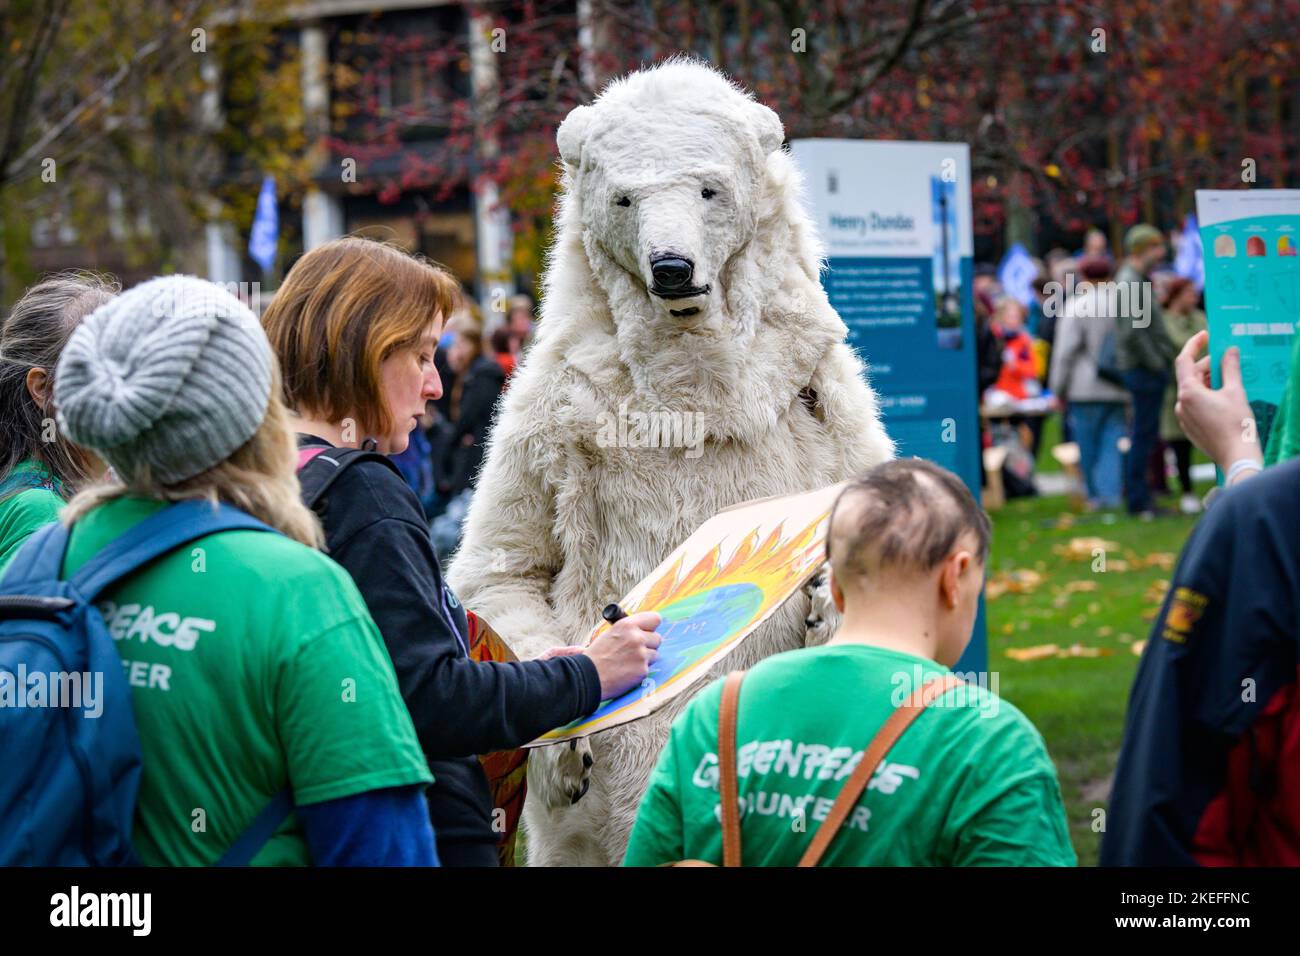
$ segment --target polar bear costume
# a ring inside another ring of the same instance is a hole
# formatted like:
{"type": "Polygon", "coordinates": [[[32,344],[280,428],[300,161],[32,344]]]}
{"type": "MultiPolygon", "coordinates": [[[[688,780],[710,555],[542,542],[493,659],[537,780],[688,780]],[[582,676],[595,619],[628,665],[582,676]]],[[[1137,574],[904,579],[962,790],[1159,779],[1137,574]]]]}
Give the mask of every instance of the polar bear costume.
{"type": "MultiPolygon", "coordinates": [[[[892,455],[874,394],[818,279],[823,252],[800,199],[800,175],[783,146],[778,116],[704,63],[680,59],[615,80],[592,105],[574,108],[557,132],[564,179],[537,336],[502,401],[449,582],[465,604],[492,624],[522,658],[534,658],[552,646],[584,642],[605,604],[618,599],[714,513],[743,501],[818,488],[853,477],[892,455]]],[[[651,717],[584,739],[537,750],[531,755],[525,821],[528,861],[536,865],[612,865],[621,861],[641,795],[685,695],[651,717]]],[[[714,677],[808,642],[809,597],[796,596],[710,672],[714,677]]]]}

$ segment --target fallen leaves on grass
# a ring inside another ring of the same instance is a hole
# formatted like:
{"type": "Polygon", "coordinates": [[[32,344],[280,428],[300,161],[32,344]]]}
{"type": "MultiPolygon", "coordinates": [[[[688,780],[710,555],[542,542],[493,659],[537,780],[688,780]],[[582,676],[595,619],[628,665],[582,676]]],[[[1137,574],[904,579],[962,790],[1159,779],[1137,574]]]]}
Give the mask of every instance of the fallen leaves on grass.
{"type": "Polygon", "coordinates": [[[1044,580],[1044,576],[1036,571],[1028,569],[1016,569],[995,575],[986,583],[985,590],[986,601],[994,601],[1005,593],[1029,593],[1036,589],[1044,580]]]}
{"type": "Polygon", "coordinates": [[[1090,561],[1095,557],[1098,550],[1105,552],[1118,551],[1121,547],[1119,543],[1098,537],[1079,537],[1070,539],[1067,544],[1054,547],[1054,553],[1071,561],[1090,561]]]}
{"type": "Polygon", "coordinates": [[[1130,649],[1133,654],[1137,656],[1141,656],[1147,643],[1146,638],[1141,640],[1137,641],[1130,645],[1130,649]]]}
{"type": "Polygon", "coordinates": [[[1005,656],[1020,662],[1028,662],[1047,659],[1074,658],[1093,658],[1110,656],[1115,652],[1109,648],[1087,646],[1075,643],[1064,649],[1055,643],[1024,648],[1011,648],[1004,651],[1005,656]]]}
{"type": "Polygon", "coordinates": [[[1069,596],[1074,593],[1093,592],[1099,590],[1098,582],[1091,580],[1075,580],[1067,582],[1063,587],[1057,589],[1052,602],[1054,608],[1064,608],[1069,602],[1069,596]]]}
{"type": "Polygon", "coordinates": [[[1091,580],[1075,580],[1067,583],[1062,590],[1066,593],[1085,592],[1097,591],[1099,587],[1098,582],[1091,580]]]}
{"type": "Polygon", "coordinates": [[[1063,651],[1059,656],[1066,657],[1074,657],[1093,658],[1111,656],[1114,652],[1112,649],[1103,647],[1091,647],[1075,643],[1063,651]]]}
{"type": "Polygon", "coordinates": [[[1005,650],[1005,656],[1017,661],[1025,662],[1057,657],[1060,651],[1059,645],[1049,644],[1023,648],[1012,648],[1005,650]]]}
{"type": "Polygon", "coordinates": [[[1144,600],[1148,603],[1162,605],[1169,588],[1170,583],[1168,579],[1156,579],[1146,590],[1144,594],[1144,600]]]}

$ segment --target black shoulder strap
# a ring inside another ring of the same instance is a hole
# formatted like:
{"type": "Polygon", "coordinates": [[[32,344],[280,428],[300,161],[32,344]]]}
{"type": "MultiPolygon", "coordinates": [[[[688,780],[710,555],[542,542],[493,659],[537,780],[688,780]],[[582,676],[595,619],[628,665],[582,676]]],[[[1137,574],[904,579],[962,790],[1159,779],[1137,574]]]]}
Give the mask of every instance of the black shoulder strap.
{"type": "MultiPolygon", "coordinates": [[[[302,490],[302,498],[305,505],[314,510],[332,485],[347,468],[362,461],[372,461],[381,462],[400,477],[402,473],[388,457],[378,452],[351,448],[328,448],[318,453],[299,466],[298,476],[302,490]]],[[[300,454],[307,452],[311,448],[302,448],[300,454]]]]}

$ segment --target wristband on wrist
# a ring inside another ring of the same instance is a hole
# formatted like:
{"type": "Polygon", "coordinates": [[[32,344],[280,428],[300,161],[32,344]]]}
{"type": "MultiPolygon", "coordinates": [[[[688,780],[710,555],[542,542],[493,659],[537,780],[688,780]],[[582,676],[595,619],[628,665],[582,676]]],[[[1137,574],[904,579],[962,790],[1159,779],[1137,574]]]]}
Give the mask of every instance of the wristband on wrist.
{"type": "Polygon", "coordinates": [[[1225,474],[1224,487],[1231,486],[1239,475],[1246,471],[1263,471],[1263,465],[1258,459],[1252,458],[1241,458],[1233,462],[1225,474]]]}

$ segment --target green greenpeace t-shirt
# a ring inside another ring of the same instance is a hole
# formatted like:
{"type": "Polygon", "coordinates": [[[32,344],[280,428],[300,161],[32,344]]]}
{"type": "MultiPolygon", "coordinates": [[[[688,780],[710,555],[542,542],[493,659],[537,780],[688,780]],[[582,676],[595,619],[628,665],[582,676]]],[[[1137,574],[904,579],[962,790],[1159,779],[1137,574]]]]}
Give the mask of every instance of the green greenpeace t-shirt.
{"type": "MultiPolygon", "coordinates": [[[[99,605],[115,642],[130,687],[143,753],[143,768],[134,831],[135,850],[146,865],[207,865],[216,861],[279,791],[291,786],[295,805],[309,805],[381,788],[429,783],[430,776],[381,638],[350,576],[327,557],[282,535],[253,531],[229,531],[207,536],[164,557],[103,594],[99,605]]],[[[109,542],[166,505],[156,501],[124,497],[83,515],[73,529],[63,572],[66,579],[109,542]]],[[[295,813],[253,860],[256,865],[308,865],[311,858],[295,813]]]]}
{"type": "Polygon", "coordinates": [[[0,576],[4,572],[14,555],[34,532],[56,520],[64,503],[62,498],[50,487],[28,487],[28,481],[41,481],[53,484],[45,469],[36,461],[25,461],[14,467],[0,486],[0,576]],[[11,487],[24,489],[16,492],[10,491],[11,487]]]}
{"type": "MultiPolygon", "coordinates": [[[[922,713],[889,751],[820,865],[861,866],[981,865],[1075,865],[1055,769],[1039,734],[1024,715],[989,690],[970,685],[952,690],[922,713]]],[[[742,863],[747,866],[795,866],[868,743],[896,707],[929,679],[949,672],[933,661],[877,647],[845,644],[797,650],[770,657],[748,672],[740,693],[737,758],[742,827],[742,863]]],[[[700,693],[677,719],[640,807],[624,864],[638,867],[695,858],[720,865],[722,853],[718,784],[718,713],[723,682],[719,680],[700,693]]]]}

